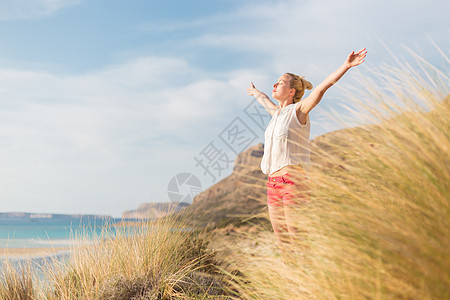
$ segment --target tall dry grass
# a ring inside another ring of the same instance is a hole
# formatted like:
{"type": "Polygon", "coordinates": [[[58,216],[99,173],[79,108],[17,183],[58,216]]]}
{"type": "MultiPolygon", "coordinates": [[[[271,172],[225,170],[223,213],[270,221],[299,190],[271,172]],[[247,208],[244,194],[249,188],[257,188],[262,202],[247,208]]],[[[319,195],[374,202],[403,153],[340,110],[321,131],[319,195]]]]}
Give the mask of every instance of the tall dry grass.
{"type": "Polygon", "coordinates": [[[275,238],[269,227],[268,234],[256,236],[246,235],[261,247],[232,250],[241,254],[234,259],[247,279],[235,285],[244,299],[450,299],[450,191],[450,104],[448,75],[414,54],[415,64],[401,62],[398,67],[386,66],[372,72],[373,76],[360,77],[363,89],[350,91],[345,101],[352,111],[360,120],[373,123],[334,132],[318,138],[313,148],[313,168],[309,175],[312,197],[311,202],[295,208],[294,225],[299,229],[293,242],[282,247],[291,254],[289,263],[282,263],[275,238]]]}
{"type": "Polygon", "coordinates": [[[36,295],[36,291],[33,285],[33,273],[30,265],[13,268],[10,264],[6,264],[3,271],[3,275],[0,279],[0,299],[7,300],[31,300],[35,299],[36,295]]]}
{"type": "Polygon", "coordinates": [[[198,229],[192,230],[185,225],[187,219],[167,217],[153,221],[136,224],[113,225],[114,228],[105,227],[101,235],[91,239],[77,238],[78,243],[72,249],[69,261],[54,261],[46,265],[41,272],[44,278],[36,279],[35,272],[29,268],[24,273],[17,272],[11,265],[0,278],[0,299],[135,299],[223,299],[234,293],[227,283],[226,276],[219,271],[219,262],[215,252],[207,247],[210,239],[208,232],[198,229]]]}

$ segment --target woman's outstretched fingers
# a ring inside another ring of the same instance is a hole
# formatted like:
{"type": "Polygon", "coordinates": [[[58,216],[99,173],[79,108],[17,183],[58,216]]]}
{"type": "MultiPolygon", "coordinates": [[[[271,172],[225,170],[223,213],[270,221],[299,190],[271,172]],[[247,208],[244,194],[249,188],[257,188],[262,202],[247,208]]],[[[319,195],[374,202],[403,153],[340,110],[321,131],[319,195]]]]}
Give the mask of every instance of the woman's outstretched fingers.
{"type": "MultiPolygon", "coordinates": [[[[356,53],[356,54],[360,54],[361,53],[365,50],[367,49],[365,48],[363,48],[356,53]]],[[[367,52],[367,51],[366,50],[366,52],[367,52]]]]}
{"type": "Polygon", "coordinates": [[[250,86],[247,90],[247,95],[253,95],[254,93],[254,92],[255,87],[252,81],[250,84],[250,86]]]}
{"type": "Polygon", "coordinates": [[[367,53],[366,48],[362,48],[362,49],[355,53],[353,50],[349,55],[347,59],[347,62],[349,67],[353,67],[358,65],[364,62],[364,58],[365,58],[367,53]]]}

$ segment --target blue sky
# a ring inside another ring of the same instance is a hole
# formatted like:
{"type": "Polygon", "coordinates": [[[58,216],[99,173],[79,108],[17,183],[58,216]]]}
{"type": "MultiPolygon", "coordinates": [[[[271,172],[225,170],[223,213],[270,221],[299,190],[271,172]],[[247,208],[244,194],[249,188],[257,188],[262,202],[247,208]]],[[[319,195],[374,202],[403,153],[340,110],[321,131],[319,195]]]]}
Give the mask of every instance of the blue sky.
{"type": "MultiPolygon", "coordinates": [[[[230,174],[232,165],[213,180],[194,161],[211,141],[225,152],[232,161],[236,155],[220,140],[220,135],[237,116],[258,136],[250,144],[263,143],[263,131],[245,113],[246,106],[252,105],[252,98],[245,95],[250,81],[269,94],[273,82],[285,71],[303,75],[316,85],[341,64],[349,52],[366,46],[369,55],[357,73],[350,71],[338,84],[351,86],[370,69],[392,60],[384,45],[399,57],[407,53],[402,46],[409,47],[432,63],[439,64],[441,57],[429,40],[434,41],[448,56],[449,42],[449,25],[446,14],[450,8],[447,1],[292,1],[260,1],[216,0],[202,1],[22,0],[12,1],[0,0],[0,211],[19,211],[65,213],[92,213],[119,216],[125,210],[134,209],[144,202],[168,202],[167,184],[175,175],[185,172],[192,173],[200,179],[204,189],[230,174]]],[[[340,127],[326,116],[339,111],[343,100],[335,86],[311,113],[312,138],[340,127]]]]}

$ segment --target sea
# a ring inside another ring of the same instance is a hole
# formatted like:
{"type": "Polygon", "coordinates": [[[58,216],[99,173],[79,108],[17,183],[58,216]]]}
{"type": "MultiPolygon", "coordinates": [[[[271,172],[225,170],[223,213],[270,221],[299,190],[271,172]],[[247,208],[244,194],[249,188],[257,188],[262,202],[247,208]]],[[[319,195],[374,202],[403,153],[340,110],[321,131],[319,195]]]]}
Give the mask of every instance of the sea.
{"type": "Polygon", "coordinates": [[[65,216],[53,217],[16,217],[0,218],[0,249],[10,248],[26,248],[67,247],[71,246],[76,238],[80,237],[89,238],[100,235],[106,226],[116,224],[123,219],[98,217],[63,217],[65,216]]]}
{"type": "Polygon", "coordinates": [[[116,227],[112,226],[124,221],[137,221],[132,219],[125,220],[120,218],[89,216],[81,216],[77,217],[66,215],[48,215],[18,214],[10,214],[6,216],[0,214],[0,275],[4,268],[7,259],[10,266],[11,265],[19,267],[31,261],[34,266],[39,266],[55,260],[62,261],[66,261],[70,256],[70,250],[62,251],[52,255],[44,256],[34,256],[30,257],[22,256],[11,256],[6,257],[4,252],[9,250],[14,254],[14,249],[21,248],[69,248],[77,243],[82,238],[85,242],[102,236],[106,231],[109,236],[115,233],[116,227]]]}

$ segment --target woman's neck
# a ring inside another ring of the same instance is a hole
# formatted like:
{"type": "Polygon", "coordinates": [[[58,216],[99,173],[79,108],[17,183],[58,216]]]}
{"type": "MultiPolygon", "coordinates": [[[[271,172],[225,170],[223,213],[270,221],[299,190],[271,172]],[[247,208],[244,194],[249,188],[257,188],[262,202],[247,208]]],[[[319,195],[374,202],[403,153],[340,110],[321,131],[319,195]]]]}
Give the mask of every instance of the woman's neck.
{"type": "Polygon", "coordinates": [[[293,104],[293,100],[289,99],[290,100],[280,101],[280,109],[281,109],[291,104],[293,104]]]}

